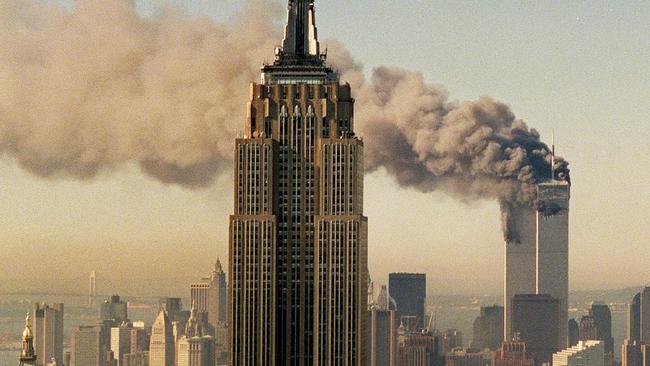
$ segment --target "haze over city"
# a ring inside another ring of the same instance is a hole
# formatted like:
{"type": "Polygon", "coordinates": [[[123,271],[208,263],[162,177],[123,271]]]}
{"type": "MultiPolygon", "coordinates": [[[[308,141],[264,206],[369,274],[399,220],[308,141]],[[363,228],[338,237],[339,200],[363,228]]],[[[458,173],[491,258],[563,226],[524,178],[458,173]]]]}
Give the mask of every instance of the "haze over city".
{"type": "MultiPolygon", "coordinates": [[[[650,232],[648,192],[650,179],[649,147],[650,47],[648,43],[650,6],[647,2],[603,3],[466,3],[406,1],[392,2],[330,0],[318,9],[319,35],[323,47],[341,42],[369,76],[374,68],[386,65],[421,72],[426,81],[446,89],[451,100],[475,100],[484,94],[506,104],[548,143],[554,130],[559,154],[569,159],[573,186],[570,231],[570,286],[572,290],[640,286],[648,282],[650,259],[643,254],[650,232]]],[[[40,289],[86,276],[90,270],[112,279],[194,277],[203,275],[217,257],[228,257],[228,217],[233,211],[231,166],[207,186],[189,188],[159,181],[143,173],[136,163],[116,164],[90,179],[78,180],[60,173],[44,179],[22,169],[11,152],[2,151],[0,200],[4,225],[0,229],[0,290],[40,289]]],[[[498,202],[487,199],[464,202],[442,191],[423,193],[399,186],[382,168],[366,176],[365,215],[369,217],[369,269],[374,280],[386,282],[385,273],[403,270],[427,273],[430,293],[501,293],[503,277],[503,241],[498,202]]],[[[241,19],[244,1],[170,1],[179,13],[177,22],[236,22],[241,19]]],[[[249,81],[257,81],[257,75],[232,79],[230,86],[241,98],[231,122],[233,131],[241,130],[249,81]]],[[[274,29],[283,21],[283,5],[257,1],[250,4],[272,14],[274,29]]],[[[160,2],[136,2],[141,17],[155,17],[160,2]]],[[[280,31],[268,36],[270,46],[279,42],[280,31]]],[[[14,1],[6,1],[0,15],[8,14],[14,1]]],[[[272,60],[272,46],[259,56],[272,60]]],[[[52,1],[54,7],[72,5],[66,1],[52,1]]],[[[113,291],[130,292],[126,283],[113,291]]],[[[221,146],[227,155],[232,147],[221,146]]]]}

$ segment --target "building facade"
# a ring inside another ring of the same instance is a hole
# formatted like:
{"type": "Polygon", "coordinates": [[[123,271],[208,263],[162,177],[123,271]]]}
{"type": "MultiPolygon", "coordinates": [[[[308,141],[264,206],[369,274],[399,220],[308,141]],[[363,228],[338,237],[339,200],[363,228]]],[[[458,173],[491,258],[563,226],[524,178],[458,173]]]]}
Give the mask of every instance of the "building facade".
{"type": "Polygon", "coordinates": [[[627,325],[627,339],[631,341],[640,341],[640,304],[641,300],[640,297],[641,293],[637,293],[633,298],[632,302],[628,306],[627,325]]]}
{"type": "Polygon", "coordinates": [[[213,330],[209,333],[214,337],[217,329],[226,327],[227,319],[227,288],[226,275],[222,267],[220,260],[217,260],[215,267],[209,277],[204,278],[199,282],[191,284],[190,295],[191,304],[195,304],[199,312],[207,314],[207,322],[213,330]]]}
{"type": "Polygon", "coordinates": [[[176,347],[172,323],[165,310],[160,310],[159,314],[153,324],[151,333],[149,353],[149,366],[175,366],[175,349],[176,347]]]}
{"type": "Polygon", "coordinates": [[[605,366],[604,347],[604,342],[600,341],[581,341],[575,346],[564,350],[553,355],[553,366],[605,366]]]}
{"type": "Polygon", "coordinates": [[[36,303],[33,308],[33,341],[37,359],[36,363],[39,365],[45,365],[53,360],[60,364],[63,362],[63,340],[64,318],[64,303],[58,303],[49,305],[36,303]]]}
{"type": "Polygon", "coordinates": [[[114,294],[110,299],[103,302],[100,307],[100,319],[103,320],[112,321],[114,326],[118,326],[125,322],[128,322],[128,310],[127,303],[121,300],[120,296],[114,294]]]}
{"type": "Polygon", "coordinates": [[[493,363],[494,366],[534,366],[534,360],[527,351],[526,343],[516,339],[511,341],[504,341],[500,349],[495,352],[493,363]]]}
{"type": "Polygon", "coordinates": [[[252,85],[245,130],[235,144],[234,214],[230,218],[229,307],[229,333],[230,361],[231,365],[296,365],[363,365],[365,361],[367,306],[367,220],[363,215],[363,142],[354,135],[353,100],[350,86],[339,82],[338,75],[325,64],[325,55],[319,51],[313,1],[289,0],[288,18],[283,45],[277,48],[275,62],[263,66],[261,83],[252,85]]]}
{"type": "Polygon", "coordinates": [[[515,295],[512,304],[512,327],[515,334],[519,336],[521,341],[525,342],[527,346],[527,350],[535,360],[535,365],[541,365],[551,361],[553,354],[558,351],[557,342],[559,330],[558,320],[560,309],[560,301],[548,295],[515,295]]]}
{"type": "Polygon", "coordinates": [[[458,348],[446,353],[445,358],[445,366],[493,366],[493,356],[492,351],[458,348]]]}
{"type": "Polygon", "coordinates": [[[396,366],[398,345],[396,312],[392,310],[383,309],[378,306],[368,309],[369,323],[369,328],[367,352],[368,358],[367,366],[396,366]]]}
{"type": "Polygon", "coordinates": [[[108,335],[107,328],[99,324],[98,325],[80,326],[75,326],[72,331],[71,358],[71,366],[97,366],[104,365],[107,351],[106,347],[108,335]]]}
{"type": "Polygon", "coordinates": [[[426,324],[426,274],[416,273],[389,273],[389,296],[395,301],[396,305],[397,318],[400,322],[403,316],[415,316],[416,320],[415,327],[419,329],[425,328],[426,324]]]}

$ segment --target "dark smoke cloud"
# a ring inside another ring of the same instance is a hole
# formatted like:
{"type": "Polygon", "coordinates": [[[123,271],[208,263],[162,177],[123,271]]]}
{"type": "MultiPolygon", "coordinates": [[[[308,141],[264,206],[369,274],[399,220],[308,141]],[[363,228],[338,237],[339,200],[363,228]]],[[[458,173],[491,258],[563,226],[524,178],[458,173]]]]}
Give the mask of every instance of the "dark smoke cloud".
{"type": "MultiPolygon", "coordinates": [[[[143,172],[165,183],[196,187],[210,185],[218,174],[230,173],[233,138],[243,125],[249,82],[258,79],[261,62],[269,57],[280,36],[278,21],[283,10],[279,4],[261,0],[249,0],[242,14],[225,25],[190,17],[179,10],[165,9],[151,19],[137,15],[131,0],[78,0],[73,11],[31,0],[3,0],[0,7],[0,152],[15,158],[25,169],[39,176],[90,179],[101,173],[135,161],[143,172]]],[[[367,171],[384,169],[402,186],[425,192],[441,189],[462,200],[495,199],[501,203],[506,221],[510,205],[535,205],[535,184],[550,177],[551,149],[540,140],[539,133],[514,116],[509,106],[487,97],[467,102],[450,102],[444,90],[426,82],[420,72],[380,66],[366,79],[362,68],[339,42],[329,41],[329,61],[340,71],[342,80],[350,83],[357,99],[355,128],[365,140],[367,171]]],[[[558,157],[554,170],[568,179],[568,163],[558,157]]]]}

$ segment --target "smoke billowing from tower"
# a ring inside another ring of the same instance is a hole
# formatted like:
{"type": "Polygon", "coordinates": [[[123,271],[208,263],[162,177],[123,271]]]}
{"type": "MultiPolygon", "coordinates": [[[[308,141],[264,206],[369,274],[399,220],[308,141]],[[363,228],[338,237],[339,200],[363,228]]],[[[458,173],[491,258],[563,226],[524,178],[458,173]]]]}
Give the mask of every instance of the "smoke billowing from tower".
{"type": "MultiPolygon", "coordinates": [[[[39,176],[88,179],[127,164],[137,163],[144,173],[166,183],[195,187],[208,186],[219,173],[230,172],[232,142],[246,110],[241,106],[248,98],[245,85],[257,77],[260,65],[281,36],[269,14],[282,14],[280,5],[266,1],[250,0],[236,19],[224,25],[193,18],[177,10],[165,9],[152,18],[140,18],[130,0],[78,0],[73,11],[32,0],[5,0],[0,5],[1,42],[0,55],[0,152],[14,158],[22,167],[39,176]]],[[[402,185],[426,192],[441,189],[464,201],[489,198],[500,201],[506,220],[512,205],[535,205],[536,191],[535,184],[550,178],[551,151],[536,132],[515,116],[509,106],[487,97],[468,102],[449,102],[445,91],[426,82],[420,72],[384,67],[376,68],[369,79],[341,44],[331,41],[329,45],[329,61],[351,85],[357,103],[355,124],[366,141],[366,163],[368,172],[383,168],[402,185]]],[[[568,177],[568,163],[557,158],[554,168],[558,176],[568,177]]]]}

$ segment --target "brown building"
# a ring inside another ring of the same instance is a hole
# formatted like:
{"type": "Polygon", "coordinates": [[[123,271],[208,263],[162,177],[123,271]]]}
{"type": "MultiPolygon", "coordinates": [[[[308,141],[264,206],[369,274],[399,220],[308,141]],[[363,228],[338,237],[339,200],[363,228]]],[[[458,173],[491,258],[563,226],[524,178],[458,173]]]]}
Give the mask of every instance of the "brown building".
{"type": "Polygon", "coordinates": [[[248,365],[365,365],[367,307],[367,220],[363,215],[363,142],[354,135],[353,100],[350,86],[339,82],[339,76],[326,65],[318,44],[313,0],[288,0],[288,18],[283,45],[277,48],[275,61],[262,67],[262,82],[251,86],[247,120],[243,134],[235,143],[234,214],[230,218],[229,307],[229,328],[230,362],[233,366],[248,365]]]}
{"type": "Polygon", "coordinates": [[[441,355],[439,345],[439,338],[431,333],[406,332],[403,326],[400,328],[399,341],[398,366],[439,366],[444,365],[445,358],[441,355]]]}
{"type": "Polygon", "coordinates": [[[534,366],[534,361],[530,354],[527,352],[527,348],[525,343],[518,340],[510,341],[503,342],[501,348],[495,352],[493,366],[534,366]]]}

